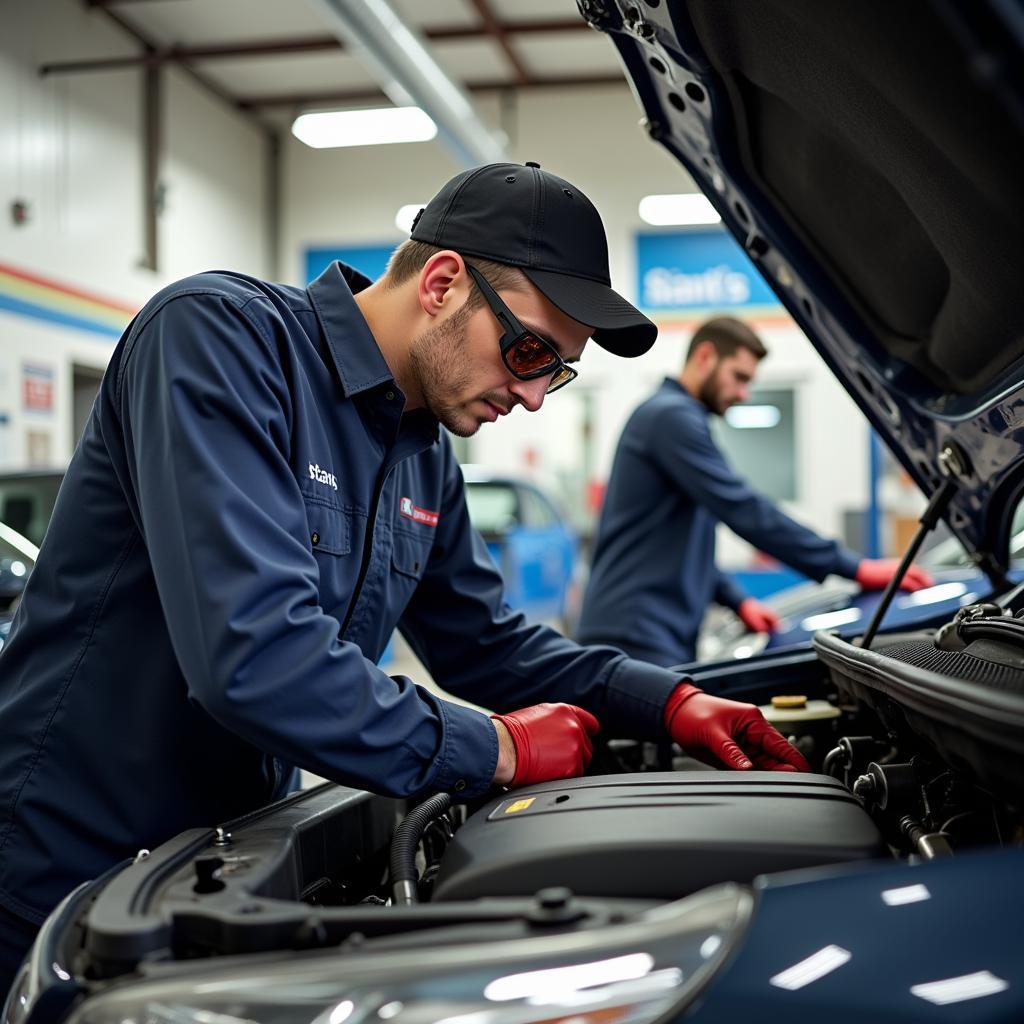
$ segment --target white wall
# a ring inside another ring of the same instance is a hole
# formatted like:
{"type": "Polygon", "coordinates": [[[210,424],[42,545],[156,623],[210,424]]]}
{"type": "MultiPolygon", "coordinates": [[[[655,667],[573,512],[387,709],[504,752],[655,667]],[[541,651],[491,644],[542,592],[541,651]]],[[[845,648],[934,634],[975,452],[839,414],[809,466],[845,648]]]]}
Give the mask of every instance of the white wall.
{"type": "MultiPolygon", "coordinates": [[[[634,232],[646,227],[637,216],[638,199],[649,193],[684,191],[694,188],[682,168],[639,128],[640,110],[628,90],[614,87],[573,91],[541,90],[521,93],[510,115],[493,97],[474,98],[483,117],[510,135],[510,156],[517,160],[535,160],[581,187],[601,210],[609,240],[613,284],[628,297],[635,298],[634,232]]],[[[285,161],[286,202],[280,264],[298,282],[305,246],[399,242],[401,237],[392,220],[399,205],[426,200],[458,167],[439,142],[361,149],[313,150],[289,138],[285,161]]],[[[585,387],[593,390],[598,414],[592,428],[596,476],[605,479],[621,427],[632,408],[655,388],[665,374],[677,374],[689,334],[667,329],[652,352],[640,359],[624,362],[592,346],[580,365],[580,379],[548,401],[540,415],[528,416],[519,409],[506,421],[484,427],[472,442],[473,460],[506,468],[524,468],[530,453],[538,458],[541,477],[570,476],[581,460],[581,403],[570,395],[585,387]]],[[[867,496],[867,433],[861,416],[800,332],[793,326],[763,331],[772,354],[762,365],[761,382],[797,385],[800,495],[789,511],[826,533],[839,533],[844,508],[864,506],[867,496]],[[837,458],[836,438],[843,448],[837,458]]],[[[741,546],[725,544],[723,560],[741,563],[747,555],[741,546]]]]}
{"type": "MultiPolygon", "coordinates": [[[[0,199],[0,265],[136,307],[170,280],[204,269],[223,266],[263,275],[267,266],[264,188],[264,138],[259,129],[209,96],[179,70],[166,71],[163,84],[164,137],[161,178],[166,190],[166,209],[160,218],[159,272],[139,267],[144,252],[142,106],[142,73],[131,69],[39,78],[41,63],[135,54],[138,46],[98,11],[89,11],[77,0],[0,0],[0,199]],[[29,202],[30,217],[26,225],[14,226],[8,209],[15,198],[29,202]]],[[[71,363],[104,367],[117,340],[0,309],[0,422],[0,467],[24,463],[28,430],[51,434],[51,457],[60,464],[71,455],[71,363]],[[54,370],[54,412],[26,412],[19,393],[26,359],[54,370]]],[[[60,302],[60,294],[43,288],[43,301],[60,302]]]]}

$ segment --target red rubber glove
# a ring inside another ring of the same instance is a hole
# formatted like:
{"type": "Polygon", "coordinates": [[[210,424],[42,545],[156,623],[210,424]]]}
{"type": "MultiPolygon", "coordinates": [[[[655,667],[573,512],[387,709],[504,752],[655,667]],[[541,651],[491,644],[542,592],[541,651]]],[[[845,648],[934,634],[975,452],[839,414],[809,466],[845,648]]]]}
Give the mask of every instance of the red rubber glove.
{"type": "Polygon", "coordinates": [[[736,611],[740,619],[749,630],[758,633],[772,633],[778,629],[781,621],[778,615],[765,605],[752,598],[747,598],[741,602],[736,611]]]}
{"type": "MultiPolygon", "coordinates": [[[[864,590],[875,590],[884,589],[895,575],[899,565],[899,559],[862,559],[858,566],[855,580],[864,590]]],[[[911,564],[901,580],[900,590],[915,591],[934,585],[934,581],[928,572],[916,564],[911,564]]]]}
{"type": "Polygon", "coordinates": [[[516,764],[514,775],[509,785],[513,787],[550,780],[569,778],[581,775],[591,760],[593,750],[591,737],[599,731],[600,723],[591,713],[579,707],[563,703],[543,703],[503,715],[491,715],[492,719],[502,723],[507,729],[515,746],[516,764]]]}
{"type": "Polygon", "coordinates": [[[709,695],[688,683],[683,683],[672,692],[665,707],[664,723],[673,740],[694,756],[704,760],[709,756],[729,767],[742,771],[756,767],[760,770],[796,772],[812,770],[803,755],[769,724],[756,706],[709,695]]]}

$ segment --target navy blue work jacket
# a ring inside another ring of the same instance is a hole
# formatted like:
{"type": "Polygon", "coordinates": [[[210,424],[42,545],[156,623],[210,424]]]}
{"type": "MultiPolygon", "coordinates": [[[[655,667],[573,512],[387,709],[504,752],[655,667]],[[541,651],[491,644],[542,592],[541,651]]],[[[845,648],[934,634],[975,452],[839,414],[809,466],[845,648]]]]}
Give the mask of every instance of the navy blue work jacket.
{"type": "Polygon", "coordinates": [[[820,582],[831,572],[853,578],[860,559],[832,540],[827,540],[792,520],[735,474],[711,439],[708,410],[675,379],[666,378],[657,392],[633,412],[620,438],[606,492],[595,543],[592,570],[584,598],[578,634],[582,643],[612,643],[631,654],[665,666],[693,661],[700,624],[712,600],[735,610],[746,596],[738,585],[715,567],[715,528],[719,521],[757,547],[820,582]]]}
{"type": "Polygon", "coordinates": [[[0,902],[17,915],[38,922],[69,889],[143,847],[151,848],[189,827],[212,826],[260,806],[286,790],[296,766],[355,787],[396,795],[450,789],[469,797],[487,791],[497,761],[494,725],[481,712],[441,700],[405,677],[390,677],[375,664],[397,624],[436,680],[450,692],[502,712],[548,700],[574,702],[591,710],[619,735],[659,736],[663,705],[680,676],[626,658],[610,648],[582,648],[544,627],[530,625],[504,603],[501,579],[467,516],[462,478],[447,437],[425,410],[403,415],[404,399],[352,295],[370,282],[335,263],[307,289],[273,285],[232,273],[204,273],[163,289],[139,313],[116,348],[79,448],[72,460],[0,665],[0,902]]]}

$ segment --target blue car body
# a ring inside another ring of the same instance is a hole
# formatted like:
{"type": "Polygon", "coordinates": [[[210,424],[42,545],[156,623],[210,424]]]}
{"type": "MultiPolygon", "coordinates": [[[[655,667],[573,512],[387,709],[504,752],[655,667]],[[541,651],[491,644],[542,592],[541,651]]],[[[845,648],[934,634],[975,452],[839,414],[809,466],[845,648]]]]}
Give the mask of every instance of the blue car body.
{"type": "Polygon", "coordinates": [[[1024,1007],[1016,982],[1020,974],[1021,943],[1005,910],[1015,914],[1024,908],[1024,888],[1019,884],[1024,855],[981,853],[927,867],[880,868],[794,877],[776,876],[760,884],[758,908],[745,942],[698,1007],[683,1018],[688,1022],[718,1022],[751,1020],[853,1024],[869,1021],[1011,1021],[1024,1007]],[[977,937],[971,944],[955,941],[955,933],[977,937]],[[951,941],[930,941],[924,937],[946,935],[951,941]]]}
{"type": "Polygon", "coordinates": [[[576,579],[579,539],[554,500],[537,484],[511,474],[492,471],[476,465],[463,465],[470,519],[486,542],[489,551],[504,578],[506,599],[511,607],[521,610],[532,620],[564,625],[571,614],[577,597],[576,579]]]}
{"type": "MultiPolygon", "coordinates": [[[[765,596],[764,603],[780,617],[780,627],[770,634],[752,632],[732,613],[710,613],[699,637],[698,660],[705,661],[734,657],[743,658],[765,651],[807,644],[818,630],[830,630],[847,637],[859,636],[871,621],[882,599],[881,591],[862,591],[855,582],[831,576],[822,585],[806,581],[765,596]]],[[[962,546],[951,537],[919,560],[933,577],[933,585],[916,592],[897,592],[881,621],[884,630],[901,631],[949,621],[962,607],[987,599],[993,590],[992,581],[979,569],[970,565],[962,546]]],[[[1024,533],[1014,530],[1007,579],[1014,584],[1024,581],[1024,533]]]]}

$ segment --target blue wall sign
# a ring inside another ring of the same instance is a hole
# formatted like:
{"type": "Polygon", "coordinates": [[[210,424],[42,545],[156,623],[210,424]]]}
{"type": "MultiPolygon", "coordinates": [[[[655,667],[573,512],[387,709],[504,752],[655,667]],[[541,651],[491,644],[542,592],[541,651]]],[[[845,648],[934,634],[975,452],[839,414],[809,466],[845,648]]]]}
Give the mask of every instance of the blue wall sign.
{"type": "Polygon", "coordinates": [[[383,274],[391,254],[399,243],[382,245],[344,246],[309,248],[305,249],[305,282],[310,283],[333,261],[339,260],[352,266],[374,281],[383,274]]]}
{"type": "Polygon", "coordinates": [[[693,312],[743,307],[749,312],[749,307],[779,307],[778,299],[736,241],[724,229],[715,228],[706,230],[636,233],[637,294],[639,307],[649,311],[693,312]]]}

